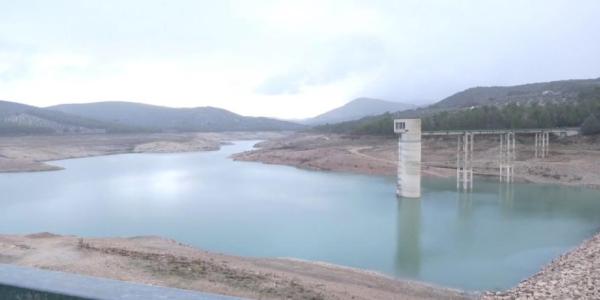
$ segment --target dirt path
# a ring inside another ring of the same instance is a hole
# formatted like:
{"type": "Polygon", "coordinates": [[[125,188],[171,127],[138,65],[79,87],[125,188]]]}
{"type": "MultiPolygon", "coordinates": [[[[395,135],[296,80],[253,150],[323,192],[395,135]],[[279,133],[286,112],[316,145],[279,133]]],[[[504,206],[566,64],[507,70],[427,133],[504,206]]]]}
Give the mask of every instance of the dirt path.
{"type": "Polygon", "coordinates": [[[360,157],[362,157],[366,159],[378,161],[388,164],[394,164],[395,160],[381,158],[370,155],[368,155],[362,152],[362,151],[367,150],[373,150],[373,146],[367,146],[363,147],[349,147],[348,151],[360,157]]]}

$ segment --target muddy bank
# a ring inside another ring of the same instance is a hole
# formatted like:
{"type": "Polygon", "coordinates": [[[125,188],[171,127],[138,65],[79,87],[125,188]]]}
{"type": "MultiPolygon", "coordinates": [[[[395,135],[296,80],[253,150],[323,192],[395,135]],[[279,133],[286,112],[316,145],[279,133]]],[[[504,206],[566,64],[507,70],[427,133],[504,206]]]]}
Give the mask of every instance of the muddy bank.
{"type": "Polygon", "coordinates": [[[207,252],[169,240],[155,237],[113,238],[80,238],[72,236],[59,236],[45,233],[26,236],[0,235],[0,263],[7,263],[142,283],[202,291],[258,299],[471,299],[475,297],[455,290],[447,289],[416,282],[398,280],[374,273],[326,264],[286,259],[270,259],[246,258],[207,252]]]}
{"type": "MultiPolygon", "coordinates": [[[[272,164],[285,164],[307,169],[337,171],[394,176],[396,172],[397,152],[397,140],[393,138],[366,136],[347,136],[328,134],[296,134],[259,143],[260,149],[233,155],[234,160],[254,161],[272,164]]],[[[534,159],[533,137],[517,137],[517,157],[515,163],[515,179],[524,181],[600,188],[600,138],[573,137],[552,140],[550,146],[550,157],[543,159],[534,159]]],[[[427,176],[454,176],[456,161],[456,138],[440,137],[424,137],[422,145],[423,174],[427,176]]],[[[498,173],[499,140],[490,137],[476,136],[474,147],[474,171],[476,175],[496,177],[498,173]]]]}
{"type": "Polygon", "coordinates": [[[490,293],[483,295],[482,299],[600,299],[600,233],[592,238],[583,243],[575,249],[563,255],[556,259],[536,274],[521,283],[514,288],[504,292],[490,293]]]}
{"type": "Polygon", "coordinates": [[[0,172],[52,171],[61,169],[46,162],[54,160],[126,153],[159,153],[205,151],[218,150],[222,144],[232,140],[255,139],[268,139],[282,137],[286,133],[270,132],[259,132],[255,133],[241,132],[230,132],[226,133],[176,133],[107,135],[103,134],[89,135],[41,136],[0,137],[0,172]]]}

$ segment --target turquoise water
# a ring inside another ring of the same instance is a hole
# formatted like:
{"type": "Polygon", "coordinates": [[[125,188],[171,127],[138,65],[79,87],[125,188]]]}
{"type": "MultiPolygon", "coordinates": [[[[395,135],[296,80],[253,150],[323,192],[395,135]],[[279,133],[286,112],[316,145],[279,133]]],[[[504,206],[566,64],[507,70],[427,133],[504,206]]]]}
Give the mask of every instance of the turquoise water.
{"type": "Polygon", "coordinates": [[[231,161],[228,155],[252,148],[253,142],[243,141],[214,152],[175,154],[128,154],[58,161],[53,163],[67,168],[58,172],[0,174],[0,233],[22,234],[45,231],[86,236],[116,236],[161,235],[208,250],[245,256],[288,257],[322,261],[377,271],[399,277],[417,279],[448,286],[472,290],[508,288],[537,271],[541,266],[600,230],[600,193],[593,190],[534,184],[515,184],[510,188],[493,181],[476,181],[474,193],[465,195],[456,192],[454,179],[424,179],[422,200],[398,200],[395,196],[395,178],[300,170],[292,167],[231,161]]]}

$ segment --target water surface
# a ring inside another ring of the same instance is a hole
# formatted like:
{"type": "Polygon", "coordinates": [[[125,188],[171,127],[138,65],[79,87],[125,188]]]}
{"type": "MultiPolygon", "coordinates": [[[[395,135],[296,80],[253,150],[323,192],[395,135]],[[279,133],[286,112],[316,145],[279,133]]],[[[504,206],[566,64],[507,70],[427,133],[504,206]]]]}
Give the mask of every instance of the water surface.
{"type": "Polygon", "coordinates": [[[600,227],[600,193],[593,190],[544,185],[516,184],[509,188],[493,181],[476,181],[473,194],[456,193],[454,179],[424,179],[422,200],[398,200],[395,196],[395,178],[300,170],[292,167],[231,161],[228,155],[252,148],[253,142],[243,141],[214,152],[175,154],[128,154],[58,161],[52,163],[67,168],[63,171],[36,173],[0,174],[0,233],[23,234],[44,231],[85,236],[116,236],[161,235],[208,250],[238,255],[268,257],[291,257],[328,262],[378,271],[395,276],[422,280],[444,285],[472,290],[508,288],[534,273],[545,263],[594,234],[600,227]]]}

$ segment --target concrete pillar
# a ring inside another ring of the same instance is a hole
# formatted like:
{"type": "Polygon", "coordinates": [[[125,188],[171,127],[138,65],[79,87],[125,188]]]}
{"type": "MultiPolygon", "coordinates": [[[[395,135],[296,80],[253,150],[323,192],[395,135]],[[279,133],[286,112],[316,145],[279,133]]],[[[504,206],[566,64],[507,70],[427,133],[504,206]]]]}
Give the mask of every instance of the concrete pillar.
{"type": "Polygon", "coordinates": [[[466,132],[463,134],[458,136],[457,145],[457,189],[461,189],[461,182],[462,184],[462,189],[466,191],[473,188],[473,168],[472,166],[473,152],[474,134],[470,132],[466,132]]]}
{"type": "Polygon", "coordinates": [[[516,159],[516,135],[513,131],[511,134],[512,140],[511,145],[512,147],[510,151],[510,182],[514,182],[514,162],[516,159]]]}
{"type": "Polygon", "coordinates": [[[459,189],[460,187],[460,181],[462,168],[461,167],[462,163],[460,152],[461,146],[463,143],[462,139],[462,135],[458,135],[457,138],[457,142],[456,161],[456,188],[459,189]]]}
{"type": "Polygon", "coordinates": [[[542,131],[538,133],[535,133],[534,142],[534,150],[535,148],[534,154],[535,158],[545,158],[549,156],[549,152],[550,140],[549,141],[550,132],[546,132],[542,131]]]}
{"type": "Polygon", "coordinates": [[[398,167],[397,194],[399,197],[412,198],[417,198],[421,197],[421,119],[401,119],[394,121],[394,131],[398,134],[400,134],[398,144],[398,167]]]}
{"type": "Polygon", "coordinates": [[[473,187],[473,158],[474,138],[474,134],[471,133],[470,136],[470,145],[469,154],[470,152],[469,161],[469,167],[468,165],[469,171],[469,187],[472,191],[473,187]]]}
{"type": "Polygon", "coordinates": [[[548,157],[549,155],[550,144],[550,140],[549,138],[550,134],[549,132],[545,132],[546,136],[546,142],[545,153],[545,157],[548,157]]]}
{"type": "Polygon", "coordinates": [[[540,134],[536,133],[534,135],[534,158],[538,158],[538,147],[539,149],[538,143],[539,135],[540,134]]]}
{"type": "Polygon", "coordinates": [[[514,161],[516,158],[516,136],[514,132],[508,132],[500,134],[500,146],[499,169],[499,178],[500,182],[512,182],[514,175],[514,161]]]}
{"type": "Polygon", "coordinates": [[[545,158],[546,140],[546,136],[544,132],[542,132],[541,135],[542,138],[541,151],[542,152],[541,155],[542,158],[545,158]]]}
{"type": "Polygon", "coordinates": [[[499,176],[500,182],[503,182],[504,178],[504,165],[505,161],[504,156],[504,134],[501,134],[500,137],[500,144],[499,163],[499,176]]]}

